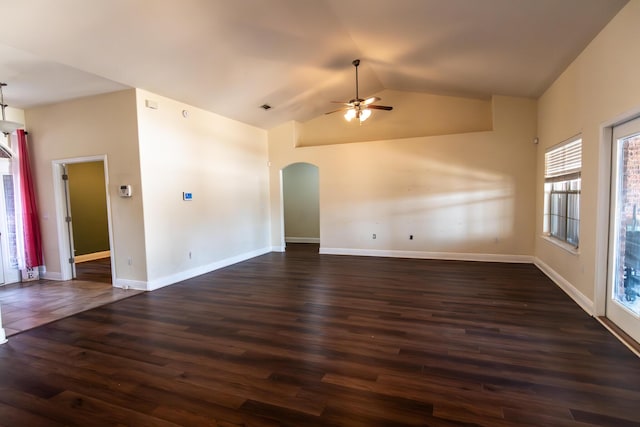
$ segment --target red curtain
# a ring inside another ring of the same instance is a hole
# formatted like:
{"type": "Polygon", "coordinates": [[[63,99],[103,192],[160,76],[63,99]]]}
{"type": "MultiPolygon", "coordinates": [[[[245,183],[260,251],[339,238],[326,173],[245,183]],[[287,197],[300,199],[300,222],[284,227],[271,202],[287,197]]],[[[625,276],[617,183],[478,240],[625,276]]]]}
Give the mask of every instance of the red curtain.
{"type": "Polygon", "coordinates": [[[42,246],[40,227],[36,203],[36,198],[27,147],[25,130],[17,130],[20,185],[21,189],[20,193],[22,208],[22,212],[24,236],[25,262],[26,267],[35,267],[43,265],[42,246]]]}

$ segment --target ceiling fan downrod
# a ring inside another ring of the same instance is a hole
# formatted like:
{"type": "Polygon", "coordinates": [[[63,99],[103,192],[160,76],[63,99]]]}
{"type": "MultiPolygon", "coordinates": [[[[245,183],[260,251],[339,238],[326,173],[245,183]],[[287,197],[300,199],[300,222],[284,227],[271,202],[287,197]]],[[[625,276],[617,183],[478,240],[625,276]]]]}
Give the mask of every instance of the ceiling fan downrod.
{"type": "Polygon", "coordinates": [[[358,67],[360,63],[360,59],[356,59],[352,61],[353,66],[354,64],[356,75],[356,97],[355,102],[358,103],[360,102],[359,94],[358,89],[359,84],[358,81],[358,67]]]}

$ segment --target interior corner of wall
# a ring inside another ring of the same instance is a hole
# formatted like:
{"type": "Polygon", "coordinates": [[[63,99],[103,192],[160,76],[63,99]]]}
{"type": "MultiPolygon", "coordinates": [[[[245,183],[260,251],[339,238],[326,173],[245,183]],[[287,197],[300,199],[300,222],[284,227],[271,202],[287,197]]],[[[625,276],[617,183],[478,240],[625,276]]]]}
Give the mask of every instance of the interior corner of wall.
{"type": "Polygon", "coordinates": [[[303,126],[301,122],[296,121],[292,121],[293,126],[292,139],[293,143],[293,147],[298,148],[300,145],[302,137],[303,130],[303,126]]]}
{"type": "Polygon", "coordinates": [[[537,132],[538,112],[538,99],[523,97],[496,95],[492,95],[491,101],[492,115],[492,130],[495,131],[507,128],[514,128],[514,122],[530,123],[537,132]]]}
{"type": "Polygon", "coordinates": [[[498,95],[493,94],[491,97],[491,121],[490,125],[492,131],[495,131],[497,127],[496,124],[499,123],[500,117],[500,105],[503,101],[503,97],[498,95]]]}
{"type": "Polygon", "coordinates": [[[136,87],[134,89],[136,96],[137,97],[141,98],[149,95],[150,93],[147,91],[143,89],[136,87]]]}

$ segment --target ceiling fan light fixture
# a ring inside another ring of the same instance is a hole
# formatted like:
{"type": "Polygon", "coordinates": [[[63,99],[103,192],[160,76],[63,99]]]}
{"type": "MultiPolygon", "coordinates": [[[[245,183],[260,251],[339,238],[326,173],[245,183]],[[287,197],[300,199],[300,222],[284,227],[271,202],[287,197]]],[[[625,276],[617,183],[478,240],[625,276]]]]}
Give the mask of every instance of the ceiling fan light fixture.
{"type": "Polygon", "coordinates": [[[348,122],[351,122],[352,119],[356,118],[356,110],[354,109],[350,109],[345,112],[344,117],[348,122]]]}
{"type": "Polygon", "coordinates": [[[4,104],[4,100],[2,88],[8,84],[5,83],[0,83],[0,105],[2,117],[2,120],[0,120],[0,131],[6,136],[7,136],[15,131],[24,127],[25,126],[21,123],[5,120],[5,107],[8,106],[4,104]]]}
{"type": "Polygon", "coordinates": [[[354,118],[357,118],[361,124],[371,116],[372,111],[368,109],[361,109],[358,107],[356,108],[350,109],[345,112],[344,117],[350,123],[354,118]]]}
{"type": "Polygon", "coordinates": [[[9,121],[5,120],[0,120],[0,130],[5,136],[10,134],[19,129],[23,128],[23,124],[16,122],[9,121]]]}

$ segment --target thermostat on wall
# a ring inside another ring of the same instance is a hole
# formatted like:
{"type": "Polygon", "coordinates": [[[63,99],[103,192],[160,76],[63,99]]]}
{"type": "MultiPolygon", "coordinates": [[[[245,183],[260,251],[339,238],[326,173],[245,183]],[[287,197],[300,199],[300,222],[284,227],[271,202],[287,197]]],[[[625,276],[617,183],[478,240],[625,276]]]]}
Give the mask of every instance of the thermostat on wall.
{"type": "Polygon", "coordinates": [[[131,185],[121,185],[119,188],[119,193],[120,197],[131,197],[132,195],[132,190],[131,185]]]}

